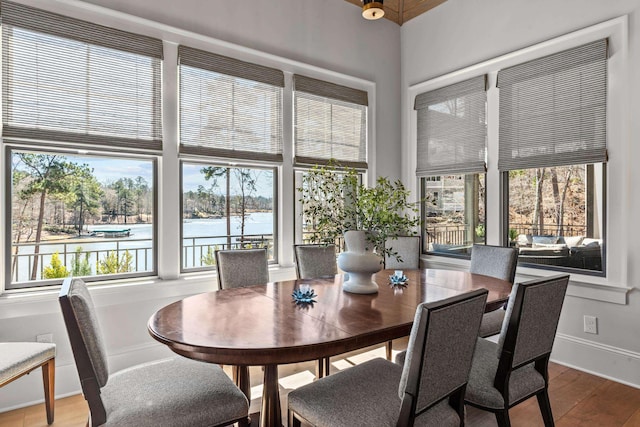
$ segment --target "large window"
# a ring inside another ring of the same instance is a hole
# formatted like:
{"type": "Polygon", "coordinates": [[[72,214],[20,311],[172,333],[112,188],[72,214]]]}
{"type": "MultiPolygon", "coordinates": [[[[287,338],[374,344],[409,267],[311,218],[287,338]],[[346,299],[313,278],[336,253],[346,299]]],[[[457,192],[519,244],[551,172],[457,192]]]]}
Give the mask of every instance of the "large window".
{"type": "Polygon", "coordinates": [[[473,243],[485,243],[485,212],[486,126],[486,80],[485,75],[417,95],[415,102],[418,117],[417,126],[418,139],[417,148],[417,174],[422,180],[423,251],[456,256],[469,256],[473,243]]]}
{"type": "Polygon", "coordinates": [[[125,277],[155,274],[155,155],[162,150],[161,106],[160,99],[162,51],[162,41],[70,18],[4,0],[2,4],[3,114],[3,138],[5,166],[11,172],[6,183],[7,216],[11,237],[6,239],[6,289],[58,283],[70,274],[92,280],[108,277],[125,277]]]}
{"type": "Polygon", "coordinates": [[[519,263],[574,268],[597,272],[604,271],[603,259],[604,225],[604,188],[605,168],[603,164],[594,165],[576,165],[508,171],[508,193],[509,207],[508,224],[509,245],[519,248],[519,263]]]}
{"type": "Polygon", "coordinates": [[[182,164],[182,239],[183,243],[182,258],[182,269],[186,270],[210,268],[215,265],[215,251],[222,249],[257,248],[267,247],[269,261],[275,262],[277,251],[275,227],[275,192],[276,174],[275,169],[189,163],[182,164]]]}
{"type": "Polygon", "coordinates": [[[505,68],[488,61],[480,67],[490,73],[416,95],[415,101],[417,133],[417,175],[420,179],[423,199],[424,248],[428,253],[453,255],[468,254],[472,243],[485,243],[485,236],[494,244],[501,243],[518,249],[520,266],[605,275],[606,227],[607,98],[608,40],[602,39],[505,68]]]}
{"type": "Polygon", "coordinates": [[[554,268],[574,268],[589,272],[604,273],[604,229],[606,137],[607,47],[606,39],[591,43],[502,70],[498,73],[498,86],[500,90],[500,114],[499,167],[508,182],[508,243],[519,248],[519,263],[554,268]]]}
{"type": "Polygon", "coordinates": [[[153,161],[144,159],[83,156],[60,152],[28,151],[17,149],[10,151],[11,171],[11,207],[10,288],[22,288],[44,283],[56,283],[70,275],[91,280],[153,273],[155,269],[154,234],[155,200],[154,196],[155,166],[153,161]]]}

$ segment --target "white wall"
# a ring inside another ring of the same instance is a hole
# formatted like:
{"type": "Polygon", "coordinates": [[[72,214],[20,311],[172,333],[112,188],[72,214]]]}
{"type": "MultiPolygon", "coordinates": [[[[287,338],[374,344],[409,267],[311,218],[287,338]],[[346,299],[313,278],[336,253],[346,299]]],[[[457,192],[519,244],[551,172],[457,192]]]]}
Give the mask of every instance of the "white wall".
{"type": "MultiPolygon", "coordinates": [[[[439,77],[619,16],[628,15],[628,54],[626,67],[620,75],[628,74],[623,91],[631,96],[617,96],[613,110],[626,114],[630,112],[630,120],[624,122],[623,129],[615,129],[616,137],[608,140],[610,154],[608,192],[609,248],[620,248],[609,252],[609,272],[606,280],[579,278],[585,282],[593,281],[596,285],[574,283],[565,302],[553,356],[555,360],[622,381],[640,387],[640,296],[637,288],[628,293],[626,306],[602,301],[593,292],[613,287],[623,296],[626,292],[622,289],[637,287],[640,276],[640,227],[637,220],[640,209],[640,169],[636,166],[640,158],[640,122],[636,119],[640,106],[640,82],[637,77],[640,71],[640,3],[636,0],[620,0],[613,2],[597,0],[485,0],[481,2],[461,0],[449,0],[428,13],[406,23],[402,28],[402,89],[404,162],[408,162],[411,136],[409,132],[410,112],[408,91],[412,86],[439,77]],[[583,329],[583,315],[598,316],[599,335],[584,334],[583,329]],[[622,224],[610,221],[614,218],[621,218],[622,224]]],[[[622,84],[611,75],[611,85],[622,84]]]]}
{"type": "MultiPolygon", "coordinates": [[[[75,16],[97,16],[99,23],[125,22],[118,27],[135,32],[138,27],[149,27],[141,20],[122,19],[120,12],[173,27],[171,37],[174,42],[181,37],[175,28],[185,30],[240,46],[273,55],[264,60],[276,64],[280,59],[288,64],[288,71],[305,71],[298,63],[375,83],[375,126],[372,137],[376,143],[371,167],[375,174],[398,177],[400,173],[400,34],[400,27],[387,20],[368,22],[361,18],[359,9],[341,0],[324,0],[320,3],[312,0],[237,0],[221,2],[194,0],[138,0],[134,1],[94,0],[90,2],[38,0],[20,0],[24,3],[75,16]],[[95,12],[95,5],[109,9],[95,12]]],[[[145,324],[154,311],[171,302],[189,295],[214,289],[214,278],[205,277],[170,280],[156,280],[151,283],[132,286],[109,286],[92,290],[105,336],[110,368],[116,370],[143,361],[170,355],[169,350],[149,337],[145,324]]],[[[37,334],[53,333],[57,345],[56,392],[57,397],[80,392],[80,388],[55,291],[39,294],[0,296],[0,341],[34,341],[37,334]]],[[[0,389],[0,412],[43,400],[41,375],[34,373],[0,389]]],[[[283,268],[271,272],[271,280],[291,279],[296,276],[292,268],[283,268]]],[[[225,54],[232,54],[234,46],[226,46],[225,54]]],[[[293,188],[292,184],[283,186],[285,191],[293,188]]]]}

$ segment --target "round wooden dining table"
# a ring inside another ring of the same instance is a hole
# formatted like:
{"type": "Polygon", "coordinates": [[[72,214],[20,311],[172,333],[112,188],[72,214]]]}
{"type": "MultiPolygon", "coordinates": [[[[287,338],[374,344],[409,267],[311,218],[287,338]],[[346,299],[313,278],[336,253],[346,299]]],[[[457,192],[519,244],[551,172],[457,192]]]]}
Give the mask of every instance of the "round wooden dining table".
{"type": "Polygon", "coordinates": [[[324,358],[407,336],[410,332],[417,306],[423,302],[432,302],[484,287],[488,290],[487,311],[497,308],[507,300],[512,283],[491,277],[458,271],[426,269],[403,271],[409,280],[406,287],[389,286],[389,277],[394,270],[383,270],[373,276],[379,287],[378,293],[365,295],[349,293],[342,290],[343,275],[338,274],[334,278],[282,281],[247,287],[221,290],[195,295],[165,306],[152,315],[148,323],[148,330],[152,337],[182,356],[206,362],[239,366],[234,374],[237,384],[250,399],[248,366],[264,366],[264,381],[260,420],[260,427],[282,426],[278,379],[278,365],[324,358]],[[292,292],[302,284],[309,284],[317,295],[313,304],[297,305],[292,298],[292,292]]]}

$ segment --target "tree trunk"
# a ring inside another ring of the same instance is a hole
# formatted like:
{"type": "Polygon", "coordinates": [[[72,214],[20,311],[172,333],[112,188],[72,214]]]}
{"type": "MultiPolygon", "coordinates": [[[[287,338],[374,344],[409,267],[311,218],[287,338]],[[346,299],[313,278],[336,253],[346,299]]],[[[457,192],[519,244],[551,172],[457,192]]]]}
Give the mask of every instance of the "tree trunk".
{"type": "Polygon", "coordinates": [[[562,226],[562,218],[560,194],[558,182],[557,170],[556,166],[550,169],[552,182],[552,186],[555,208],[556,235],[559,236],[563,235],[562,226]]]}
{"type": "Polygon", "coordinates": [[[40,207],[38,217],[37,229],[34,247],[34,260],[32,268],[31,276],[31,280],[36,280],[37,276],[39,259],[39,252],[40,246],[39,244],[41,240],[44,216],[44,212],[46,195],[46,191],[42,191],[40,199],[40,207]]]}
{"type": "Polygon", "coordinates": [[[536,169],[536,196],[534,205],[533,224],[533,235],[541,235],[544,231],[544,216],[543,207],[542,192],[545,172],[545,168],[536,169]]]}

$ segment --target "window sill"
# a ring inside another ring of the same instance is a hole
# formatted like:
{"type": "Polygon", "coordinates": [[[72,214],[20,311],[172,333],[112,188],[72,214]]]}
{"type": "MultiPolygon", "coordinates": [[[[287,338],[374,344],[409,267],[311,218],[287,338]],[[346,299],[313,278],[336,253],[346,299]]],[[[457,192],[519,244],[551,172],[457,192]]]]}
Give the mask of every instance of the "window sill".
{"type": "MultiPolygon", "coordinates": [[[[569,286],[567,290],[567,295],[574,297],[589,299],[606,302],[624,305],[628,304],[627,296],[632,288],[619,284],[613,284],[604,277],[598,277],[587,275],[571,273],[571,277],[569,286]]],[[[431,255],[427,256],[423,255],[421,258],[424,265],[428,268],[438,268],[455,270],[468,271],[469,267],[469,260],[435,256],[431,255]]],[[[531,268],[523,267],[518,267],[516,275],[516,281],[523,281],[560,274],[561,272],[531,268]]]]}
{"type": "MultiPolygon", "coordinates": [[[[177,300],[200,293],[212,291],[217,289],[217,278],[214,272],[197,273],[185,274],[178,278],[165,280],[155,277],[133,279],[89,284],[95,305],[99,307],[133,303],[143,301],[170,299],[177,300]]],[[[0,320],[5,319],[60,312],[58,297],[60,286],[32,290],[8,291],[0,296],[0,320]]],[[[295,279],[295,268],[276,266],[269,269],[271,281],[277,281],[295,279]]]]}

